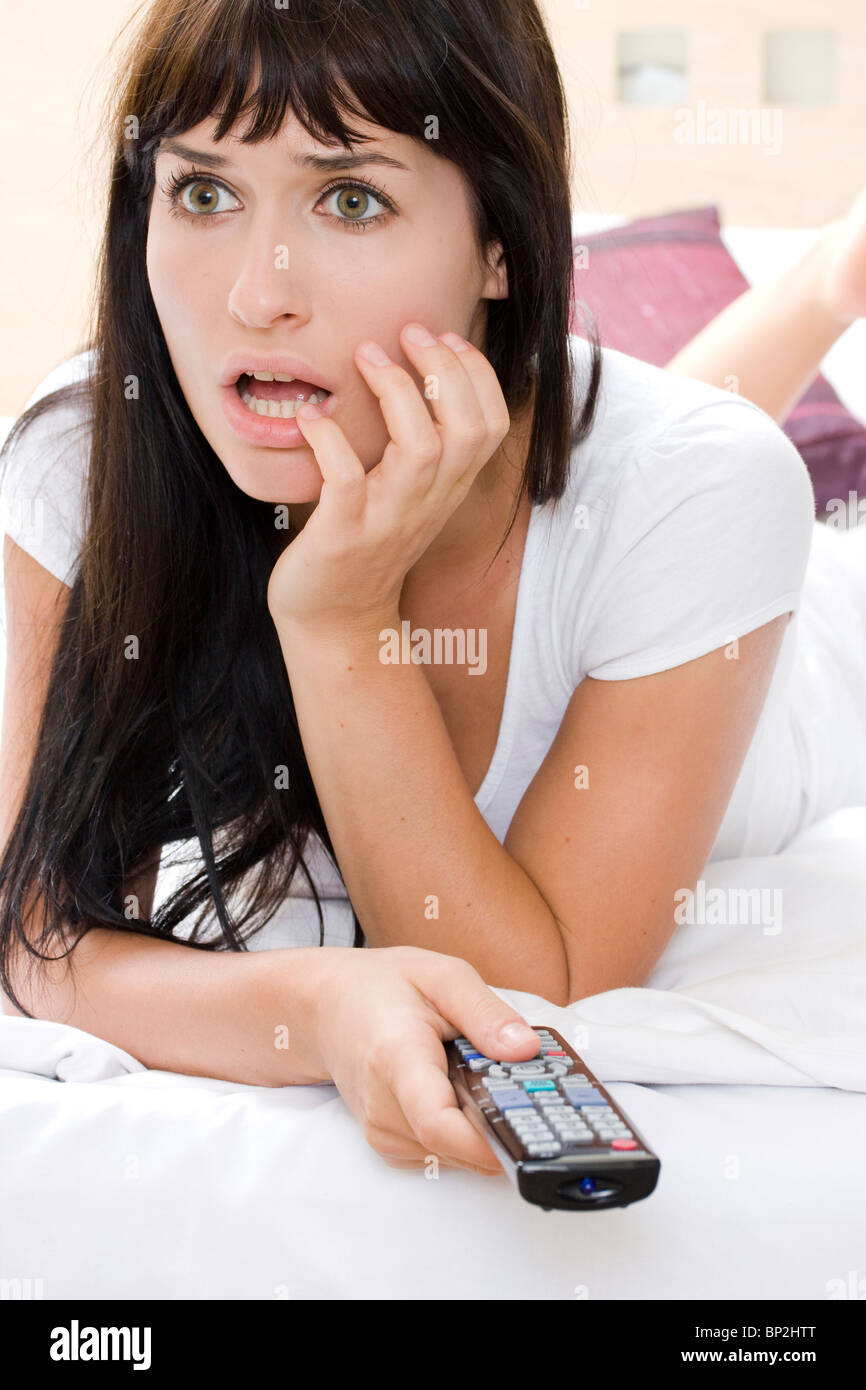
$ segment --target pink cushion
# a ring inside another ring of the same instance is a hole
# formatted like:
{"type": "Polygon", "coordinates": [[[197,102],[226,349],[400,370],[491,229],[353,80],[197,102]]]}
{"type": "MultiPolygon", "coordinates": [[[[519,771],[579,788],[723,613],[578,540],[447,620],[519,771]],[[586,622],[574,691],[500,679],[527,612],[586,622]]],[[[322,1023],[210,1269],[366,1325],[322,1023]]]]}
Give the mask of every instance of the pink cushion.
{"type": "MultiPolygon", "coordinates": [[[[718,210],[713,206],[640,219],[611,230],[575,238],[575,298],[586,302],[596,319],[602,343],[662,367],[730,302],[750,286],[721,240],[718,210]],[[588,256],[581,256],[580,247],[588,247],[588,256]]],[[[824,514],[831,497],[847,500],[849,489],[861,494],[866,488],[866,427],[843,406],[829,382],[820,373],[783,422],[783,429],[798,448],[812,477],[818,515],[824,514]]],[[[576,316],[571,323],[572,332],[584,331],[576,316]]]]}

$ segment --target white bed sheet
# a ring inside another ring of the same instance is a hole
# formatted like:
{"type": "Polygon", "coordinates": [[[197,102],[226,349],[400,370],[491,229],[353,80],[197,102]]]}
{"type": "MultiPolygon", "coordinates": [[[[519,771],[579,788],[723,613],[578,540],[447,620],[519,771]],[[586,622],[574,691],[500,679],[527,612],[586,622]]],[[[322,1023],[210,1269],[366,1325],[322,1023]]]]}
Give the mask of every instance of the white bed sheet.
{"type": "Polygon", "coordinates": [[[531,1022],[552,1024],[573,1040],[661,1157],[657,1191],[627,1209],[588,1213],[541,1212],[520,1199],[507,1179],[443,1170],[437,1179],[390,1169],[372,1149],[333,1086],[262,1088],[145,1069],[120,1049],[62,1024],[0,1018],[0,1275],[40,1281],[44,1298],[378,1298],[735,1299],[840,1297],[866,1275],[866,1211],[861,1193],[866,1119],[866,808],[850,808],[812,827],[779,856],[707,865],[707,890],[753,885],[781,892],[784,909],[779,932],[757,923],[679,926],[644,989],[610,991],[561,1010],[534,996],[500,990],[531,1022]]]}

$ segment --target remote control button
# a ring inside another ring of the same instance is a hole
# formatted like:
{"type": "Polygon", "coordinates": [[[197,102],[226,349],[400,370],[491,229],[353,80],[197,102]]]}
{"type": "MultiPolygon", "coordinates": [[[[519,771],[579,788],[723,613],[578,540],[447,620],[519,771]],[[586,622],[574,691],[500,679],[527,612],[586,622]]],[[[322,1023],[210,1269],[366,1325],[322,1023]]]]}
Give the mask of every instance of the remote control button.
{"type": "Polygon", "coordinates": [[[554,1080],[545,1078],[540,1078],[536,1079],[527,1079],[522,1082],[523,1087],[527,1092],[536,1093],[555,1091],[556,1085],[554,1080]]]}
{"type": "Polygon", "coordinates": [[[527,1154],[537,1157],[555,1157],[562,1151],[562,1145],[555,1141],[549,1143],[545,1142],[533,1143],[526,1145],[527,1154]]]}
{"type": "Polygon", "coordinates": [[[532,1100],[525,1092],[516,1088],[510,1088],[506,1090],[490,1091],[491,1098],[502,1113],[507,1115],[508,1111],[520,1108],[533,1109],[532,1100]]]}
{"type": "Polygon", "coordinates": [[[616,1150],[632,1150],[639,1147],[637,1142],[632,1138],[617,1138],[612,1141],[610,1147],[616,1150]]]}
{"type": "Polygon", "coordinates": [[[508,1068],[499,1062],[491,1064],[487,1074],[492,1078],[503,1079],[507,1079],[509,1076],[508,1068]]]}
{"type": "Polygon", "coordinates": [[[594,1103],[607,1106],[607,1103],[601,1093],[592,1087],[576,1085],[567,1079],[561,1083],[563,1092],[573,1104],[578,1105],[594,1103]]]}
{"type": "Polygon", "coordinates": [[[478,1057],[472,1057],[467,1059],[470,1070],[474,1073],[478,1073],[483,1071],[491,1065],[491,1059],[480,1056],[478,1057]]]}
{"type": "Polygon", "coordinates": [[[546,1071],[545,1063],[535,1060],[529,1060],[525,1062],[513,1063],[510,1067],[510,1073],[512,1077],[537,1075],[546,1071]]]}
{"type": "Polygon", "coordinates": [[[567,1108],[567,1104],[564,1097],[555,1092],[543,1092],[538,1093],[537,1098],[538,1104],[543,1107],[554,1107],[567,1108]]]}
{"type": "Polygon", "coordinates": [[[569,1061],[568,1053],[555,1046],[551,1048],[542,1048],[542,1050],[548,1058],[553,1057],[569,1061]]]}

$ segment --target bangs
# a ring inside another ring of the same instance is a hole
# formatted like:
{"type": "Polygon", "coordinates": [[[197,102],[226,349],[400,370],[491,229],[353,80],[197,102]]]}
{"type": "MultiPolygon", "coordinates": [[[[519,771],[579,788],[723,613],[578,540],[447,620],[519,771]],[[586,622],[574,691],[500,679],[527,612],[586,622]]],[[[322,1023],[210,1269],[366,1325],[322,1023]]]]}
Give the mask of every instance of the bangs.
{"type": "MultiPolygon", "coordinates": [[[[454,79],[445,60],[450,46],[441,23],[449,18],[442,6],[436,6],[436,22],[424,23],[424,4],[410,8],[399,0],[379,6],[375,18],[356,2],[327,7],[318,0],[290,0],[291,9],[277,9],[272,0],[177,0],[154,7],[152,36],[148,24],[137,38],[137,53],[148,56],[146,65],[133,72],[122,99],[121,129],[129,111],[138,117],[138,138],[124,140],[124,157],[136,181],[148,182],[156,145],[213,117],[217,122],[213,141],[220,142],[240,121],[244,145],[277,137],[288,115],[293,114],[315,141],[327,146],[351,146],[375,138],[350,125],[355,119],[421,140],[433,114],[452,109],[454,79]]],[[[435,153],[448,155],[447,130],[430,143],[435,153]]]]}

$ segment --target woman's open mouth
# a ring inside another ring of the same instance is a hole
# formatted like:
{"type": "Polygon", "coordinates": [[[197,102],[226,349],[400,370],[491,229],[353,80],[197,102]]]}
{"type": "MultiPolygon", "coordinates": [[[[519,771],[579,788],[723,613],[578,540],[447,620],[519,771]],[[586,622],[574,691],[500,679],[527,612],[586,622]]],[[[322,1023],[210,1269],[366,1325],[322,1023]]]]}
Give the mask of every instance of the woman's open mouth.
{"type": "Polygon", "coordinates": [[[275,373],[259,372],[254,374],[244,373],[233,384],[220,387],[224,415],[229,426],[238,437],[254,445],[282,449],[291,449],[308,445],[300,423],[295,418],[298,409],[305,403],[316,402],[323,416],[330,416],[336,406],[338,398],[334,393],[299,378],[291,379],[275,373]]]}
{"type": "Polygon", "coordinates": [[[251,414],[274,419],[293,419],[302,404],[323,402],[332,394],[325,389],[299,379],[265,372],[258,372],[254,374],[243,373],[235,384],[235,389],[251,414]]]}

